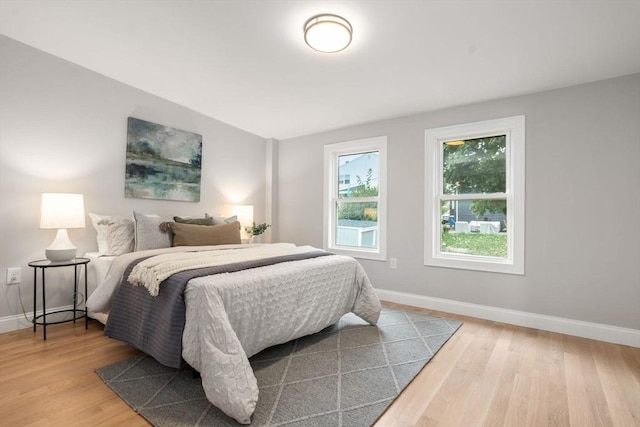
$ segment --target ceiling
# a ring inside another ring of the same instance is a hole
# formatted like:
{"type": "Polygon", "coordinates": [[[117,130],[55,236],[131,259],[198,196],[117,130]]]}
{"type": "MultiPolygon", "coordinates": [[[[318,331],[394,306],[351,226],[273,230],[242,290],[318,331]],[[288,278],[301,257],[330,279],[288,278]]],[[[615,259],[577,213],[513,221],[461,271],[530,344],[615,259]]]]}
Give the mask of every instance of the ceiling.
{"type": "Polygon", "coordinates": [[[285,139],[356,124],[561,87],[640,72],[640,1],[520,0],[373,0],[353,1],[163,0],[23,1],[0,0],[0,33],[6,36],[265,138],[285,139]],[[316,13],[337,13],[350,21],[354,29],[353,42],[345,51],[326,55],[312,50],[303,41],[303,24],[316,13]]]}

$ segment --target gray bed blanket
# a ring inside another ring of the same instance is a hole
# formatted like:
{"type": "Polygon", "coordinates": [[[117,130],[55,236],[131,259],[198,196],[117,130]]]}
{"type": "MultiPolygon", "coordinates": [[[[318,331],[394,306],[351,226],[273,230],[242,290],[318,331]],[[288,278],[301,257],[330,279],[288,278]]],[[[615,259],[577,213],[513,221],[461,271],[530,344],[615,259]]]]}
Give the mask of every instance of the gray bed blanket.
{"type": "Polygon", "coordinates": [[[134,267],[146,258],[135,260],[126,269],[122,282],[116,291],[104,333],[108,336],[128,343],[150,355],[163,365],[175,368],[181,367],[184,362],[182,358],[182,338],[185,325],[185,303],[183,294],[188,281],[194,278],[224,273],[229,273],[281,263],[332,255],[331,253],[322,251],[308,252],[235,263],[231,264],[189,270],[177,273],[171,276],[162,283],[158,296],[152,297],[144,286],[134,286],[126,280],[134,267]]]}

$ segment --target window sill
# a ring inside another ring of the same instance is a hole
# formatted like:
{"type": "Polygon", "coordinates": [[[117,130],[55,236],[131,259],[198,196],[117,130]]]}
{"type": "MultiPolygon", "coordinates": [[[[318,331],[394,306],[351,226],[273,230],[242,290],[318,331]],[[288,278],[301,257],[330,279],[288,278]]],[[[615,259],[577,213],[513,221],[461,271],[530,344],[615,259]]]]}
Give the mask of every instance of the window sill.
{"type": "Polygon", "coordinates": [[[438,257],[427,257],[424,262],[425,266],[450,268],[457,269],[480,271],[507,274],[524,275],[524,263],[515,263],[511,260],[491,259],[487,259],[487,257],[473,256],[462,258],[458,256],[453,256],[441,255],[438,257]]]}
{"type": "Polygon", "coordinates": [[[386,254],[378,252],[362,250],[352,250],[346,249],[342,247],[330,247],[324,249],[330,252],[339,255],[349,256],[358,259],[363,259],[379,261],[386,261],[386,254]]]}

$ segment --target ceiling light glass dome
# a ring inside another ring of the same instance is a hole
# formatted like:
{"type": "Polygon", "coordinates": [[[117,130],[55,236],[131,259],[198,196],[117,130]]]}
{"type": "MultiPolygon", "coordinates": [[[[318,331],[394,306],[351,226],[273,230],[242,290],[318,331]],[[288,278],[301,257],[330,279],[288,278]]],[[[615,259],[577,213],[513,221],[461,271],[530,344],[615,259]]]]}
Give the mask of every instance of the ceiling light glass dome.
{"type": "Polygon", "coordinates": [[[353,30],[351,24],[345,19],[339,16],[331,14],[321,14],[312,17],[305,23],[304,30],[305,42],[313,49],[321,52],[330,53],[338,52],[344,49],[351,43],[353,30]]]}

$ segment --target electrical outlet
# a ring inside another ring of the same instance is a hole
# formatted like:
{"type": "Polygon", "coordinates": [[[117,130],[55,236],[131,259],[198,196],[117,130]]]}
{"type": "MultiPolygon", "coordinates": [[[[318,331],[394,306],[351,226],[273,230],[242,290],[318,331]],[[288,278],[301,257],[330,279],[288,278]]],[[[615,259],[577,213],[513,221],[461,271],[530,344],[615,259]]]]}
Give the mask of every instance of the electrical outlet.
{"type": "Polygon", "coordinates": [[[390,262],[389,265],[391,269],[397,269],[397,258],[390,258],[390,262]]]}
{"type": "Polygon", "coordinates": [[[19,284],[21,281],[21,268],[17,267],[17,268],[7,268],[6,284],[8,285],[19,284]]]}

